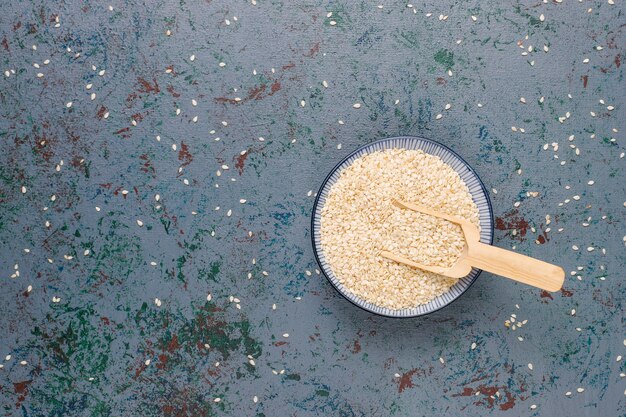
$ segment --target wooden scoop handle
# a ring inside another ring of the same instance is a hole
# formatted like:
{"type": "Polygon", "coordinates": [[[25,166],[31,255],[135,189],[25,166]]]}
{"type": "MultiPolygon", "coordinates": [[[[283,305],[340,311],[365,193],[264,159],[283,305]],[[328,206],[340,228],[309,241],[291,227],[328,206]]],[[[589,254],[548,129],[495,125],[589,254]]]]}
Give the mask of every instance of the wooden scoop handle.
{"type": "Polygon", "coordinates": [[[552,292],[560,290],[563,284],[565,277],[565,272],[561,267],[511,251],[478,242],[471,245],[468,249],[468,260],[474,267],[552,292]]]}

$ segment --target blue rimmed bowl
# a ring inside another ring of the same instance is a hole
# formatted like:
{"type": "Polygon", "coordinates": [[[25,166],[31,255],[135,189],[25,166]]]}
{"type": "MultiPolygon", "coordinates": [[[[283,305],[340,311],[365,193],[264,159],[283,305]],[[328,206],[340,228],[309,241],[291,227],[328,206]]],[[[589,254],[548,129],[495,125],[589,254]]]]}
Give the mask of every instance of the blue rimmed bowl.
{"type": "Polygon", "coordinates": [[[462,295],[474,282],[482,271],[478,269],[472,269],[470,274],[462,278],[445,293],[426,304],[399,310],[393,310],[370,303],[358,297],[343,286],[326,261],[326,257],[320,242],[321,221],[321,212],[331,187],[339,178],[342,171],[360,157],[367,154],[388,149],[401,148],[411,150],[421,150],[426,153],[437,156],[456,171],[468,187],[471,195],[479,210],[480,236],[480,241],[487,244],[491,244],[493,240],[493,213],[487,190],[475,171],[458,155],[446,146],[431,140],[419,137],[404,136],[379,140],[361,147],[346,157],[333,168],[322,184],[315,200],[312,214],[311,233],[314,252],[317,261],[323,273],[340,294],[357,306],[370,312],[383,316],[404,318],[415,317],[428,314],[443,308],[462,295]]]}

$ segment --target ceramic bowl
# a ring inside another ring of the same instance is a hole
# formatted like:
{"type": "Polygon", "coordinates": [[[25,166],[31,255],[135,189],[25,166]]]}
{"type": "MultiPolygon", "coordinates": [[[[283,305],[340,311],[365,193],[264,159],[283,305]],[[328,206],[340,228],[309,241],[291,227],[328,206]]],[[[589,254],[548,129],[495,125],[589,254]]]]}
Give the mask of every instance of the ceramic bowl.
{"type": "Polygon", "coordinates": [[[370,312],[383,316],[404,318],[422,316],[438,310],[448,305],[463,294],[475,281],[482,271],[478,269],[473,269],[470,274],[462,278],[445,293],[425,304],[410,308],[394,310],[372,304],[358,297],[345,288],[333,272],[326,260],[325,254],[320,242],[320,228],[321,210],[332,186],[339,178],[342,171],[358,158],[364,155],[381,150],[399,148],[414,150],[421,150],[426,153],[437,156],[456,171],[468,187],[473,199],[479,209],[480,241],[491,245],[493,238],[493,213],[491,203],[486,188],[474,170],[457,154],[446,146],[439,143],[425,138],[404,136],[384,139],[370,143],[352,152],[334,167],[323,182],[317,194],[313,207],[311,228],[311,232],[314,253],[321,270],[338,292],[355,305],[370,312]]]}

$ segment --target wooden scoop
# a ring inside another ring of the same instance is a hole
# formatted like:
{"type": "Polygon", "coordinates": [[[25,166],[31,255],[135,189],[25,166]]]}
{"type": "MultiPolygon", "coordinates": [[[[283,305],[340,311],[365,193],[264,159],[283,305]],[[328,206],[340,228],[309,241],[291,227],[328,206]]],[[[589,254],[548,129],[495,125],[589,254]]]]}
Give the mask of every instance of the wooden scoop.
{"type": "Polygon", "coordinates": [[[506,277],[510,279],[553,292],[561,289],[565,276],[564,270],[560,267],[511,251],[479,242],[480,235],[477,227],[465,219],[437,212],[422,206],[400,201],[394,200],[393,204],[401,208],[411,210],[444,219],[453,223],[460,225],[465,237],[466,245],[458,261],[452,266],[448,268],[424,265],[386,251],[381,251],[381,256],[406,265],[449,277],[456,278],[461,278],[469,274],[473,267],[506,277]]]}

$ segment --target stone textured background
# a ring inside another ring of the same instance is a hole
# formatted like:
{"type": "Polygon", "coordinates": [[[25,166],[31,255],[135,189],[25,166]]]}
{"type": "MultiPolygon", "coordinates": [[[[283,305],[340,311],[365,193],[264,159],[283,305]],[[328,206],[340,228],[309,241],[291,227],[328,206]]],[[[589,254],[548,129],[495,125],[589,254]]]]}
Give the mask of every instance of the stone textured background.
{"type": "Polygon", "coordinates": [[[416,3],[355,1],[118,1],[31,1],[3,3],[0,19],[0,282],[0,403],[5,416],[376,416],[479,415],[626,416],[624,365],[624,272],[625,267],[624,68],[626,34],[623,0],[540,2],[421,1],[416,3]],[[475,168],[489,189],[497,218],[495,244],[563,265],[568,275],[563,291],[552,295],[484,273],[462,299],[429,317],[407,320],[384,319],[362,312],[339,296],[317,271],[310,244],[309,219],[314,193],[329,170],[344,156],[364,143],[393,135],[421,135],[449,145],[475,168]],[[527,323],[516,330],[504,324],[512,316],[527,323]]]}

